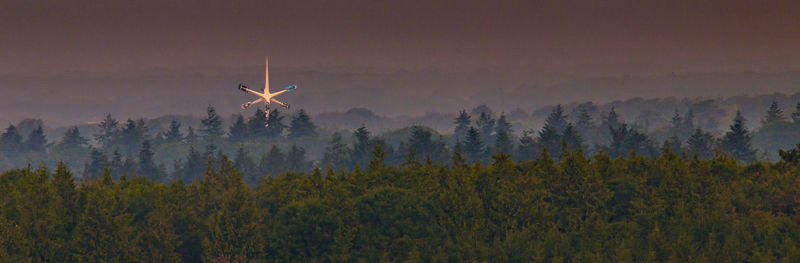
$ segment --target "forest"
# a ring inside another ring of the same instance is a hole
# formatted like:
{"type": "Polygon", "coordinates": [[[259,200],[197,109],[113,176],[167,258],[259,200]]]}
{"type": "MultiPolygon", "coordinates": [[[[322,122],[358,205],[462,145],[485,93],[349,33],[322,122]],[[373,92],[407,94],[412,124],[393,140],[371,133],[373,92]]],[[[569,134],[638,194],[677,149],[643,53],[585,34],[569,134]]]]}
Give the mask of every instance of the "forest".
{"type": "Polygon", "coordinates": [[[722,153],[708,159],[676,154],[667,146],[657,158],[638,155],[614,158],[602,151],[588,158],[581,148],[571,151],[565,142],[556,159],[546,150],[535,160],[517,161],[502,152],[492,156],[490,161],[467,162],[467,156],[456,151],[447,164],[418,161],[413,150],[401,165],[387,165],[387,154],[379,144],[372,149],[368,163],[351,171],[316,168],[308,173],[288,172],[261,178],[250,187],[234,161],[220,155],[218,161],[207,159],[203,175],[189,184],[179,180],[164,184],[147,175],[113,177],[109,166],[96,178],[78,178],[61,162],[52,170],[45,166],[6,170],[0,178],[0,257],[10,262],[102,262],[244,262],[286,261],[309,262],[374,262],[397,261],[432,262],[484,261],[499,262],[641,262],[645,261],[672,262],[800,262],[800,147],[780,153],[781,161],[741,163],[722,153]]]}
{"type": "MultiPolygon", "coordinates": [[[[197,123],[172,117],[162,129],[161,121],[138,119],[118,120],[109,114],[87,134],[78,126],[68,127],[59,139],[49,140],[41,121],[28,119],[7,127],[0,137],[0,258],[10,261],[112,262],[242,262],[246,261],[357,262],[398,261],[434,262],[482,261],[527,262],[758,261],[800,262],[800,103],[794,111],[784,112],[777,100],[771,100],[761,114],[760,126],[753,126],[739,107],[721,131],[711,127],[726,114],[718,106],[717,117],[709,118],[708,101],[692,102],[693,107],[665,109],[673,115],[667,123],[632,121],[621,116],[627,104],[596,105],[589,103],[549,107],[540,129],[520,129],[519,113],[495,114],[486,105],[445,117],[450,133],[421,124],[374,133],[363,122],[350,131],[318,125],[303,109],[288,115],[273,110],[267,118],[260,109],[248,118],[238,114],[225,121],[211,104],[197,123]]],[[[354,114],[371,116],[367,109],[359,109],[354,114]]]]}

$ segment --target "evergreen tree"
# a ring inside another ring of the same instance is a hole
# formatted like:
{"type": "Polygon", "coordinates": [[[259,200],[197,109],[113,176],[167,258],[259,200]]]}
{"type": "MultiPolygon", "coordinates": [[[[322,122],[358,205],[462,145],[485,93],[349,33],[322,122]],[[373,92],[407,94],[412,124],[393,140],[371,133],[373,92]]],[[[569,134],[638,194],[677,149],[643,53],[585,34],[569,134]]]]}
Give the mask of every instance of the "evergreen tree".
{"type": "Polygon", "coordinates": [[[172,176],[177,179],[182,179],[183,182],[187,183],[199,181],[207,167],[206,166],[206,158],[203,157],[201,153],[197,151],[194,147],[190,146],[185,162],[180,170],[176,170],[177,176],[172,176]]]}
{"type": "Polygon", "coordinates": [[[568,123],[563,133],[563,139],[566,144],[566,149],[570,152],[575,152],[579,149],[583,149],[583,139],[580,134],[575,127],[570,123],[568,123]]]}
{"type": "Polygon", "coordinates": [[[633,152],[639,155],[652,156],[655,152],[655,148],[646,135],[631,127],[629,127],[624,123],[619,125],[619,128],[615,129],[611,129],[612,141],[611,145],[608,148],[608,152],[611,157],[627,156],[633,152]]]}
{"type": "Polygon", "coordinates": [[[530,130],[528,131],[524,131],[522,135],[519,140],[519,144],[516,157],[520,160],[529,160],[533,159],[540,153],[537,149],[537,143],[533,135],[535,131],[530,130]]]}
{"type": "Polygon", "coordinates": [[[118,134],[118,145],[125,153],[134,154],[139,151],[139,147],[141,146],[142,142],[146,140],[146,134],[147,128],[143,119],[140,119],[136,121],[128,119],[118,134]]]}
{"type": "Polygon", "coordinates": [[[607,127],[613,130],[617,129],[621,123],[618,114],[617,114],[614,106],[612,106],[612,107],[608,114],[604,120],[604,127],[607,127]]]}
{"type": "Polygon", "coordinates": [[[193,127],[189,125],[187,134],[185,138],[186,143],[191,144],[192,144],[198,141],[198,137],[194,131],[193,127]]]}
{"type": "Polygon", "coordinates": [[[480,132],[474,127],[470,127],[467,132],[467,135],[464,144],[464,152],[468,158],[469,161],[472,162],[483,159],[485,151],[484,144],[481,139],[480,132]]]}
{"type": "Polygon", "coordinates": [[[342,137],[340,133],[337,132],[333,134],[330,144],[326,149],[321,164],[324,167],[330,167],[337,170],[343,168],[347,167],[348,162],[347,157],[348,150],[346,145],[342,141],[342,137]]]}
{"type": "Polygon", "coordinates": [[[118,126],[119,122],[112,117],[110,113],[106,115],[103,121],[102,120],[98,126],[102,129],[100,134],[95,134],[94,136],[97,141],[101,145],[103,149],[110,149],[116,142],[119,130],[118,126]]]}
{"type": "Polygon", "coordinates": [[[84,148],[88,146],[88,140],[81,136],[80,132],[77,126],[72,127],[68,128],[65,134],[61,139],[61,141],[56,144],[56,151],[67,151],[71,149],[79,149],[84,148]]]}
{"type": "Polygon", "coordinates": [[[109,164],[109,169],[111,173],[113,179],[119,179],[124,173],[123,174],[124,168],[124,164],[122,159],[122,155],[120,153],[116,148],[112,155],[112,158],[109,164]]]}
{"type": "Polygon", "coordinates": [[[47,141],[43,131],[42,126],[37,126],[28,136],[27,140],[25,142],[26,149],[30,151],[42,153],[46,152],[47,141]]]}
{"type": "Polygon", "coordinates": [[[139,170],[138,163],[135,158],[132,154],[127,154],[123,162],[123,166],[121,174],[121,176],[130,176],[135,175],[137,174],[139,170]]]}
{"type": "Polygon", "coordinates": [[[288,139],[295,139],[303,137],[310,137],[317,136],[316,130],[316,126],[310,121],[310,117],[309,117],[302,108],[293,118],[290,125],[289,130],[288,139]]]}
{"type": "Polygon", "coordinates": [[[362,167],[366,167],[369,161],[372,157],[372,151],[374,148],[374,144],[370,137],[370,133],[368,129],[363,125],[354,131],[353,136],[355,139],[354,141],[350,158],[351,160],[351,166],[348,168],[362,167]]]}
{"type": "Polygon", "coordinates": [[[664,149],[669,151],[678,155],[682,155],[683,149],[682,142],[678,136],[679,135],[672,135],[669,139],[664,141],[664,149]]]}
{"type": "Polygon", "coordinates": [[[108,160],[106,154],[96,148],[92,148],[89,158],[91,160],[87,163],[83,174],[85,178],[93,179],[100,178],[103,174],[105,170],[108,165],[108,160]]]}
{"type": "Polygon", "coordinates": [[[795,113],[794,111],[791,115],[791,117],[792,119],[795,124],[800,124],[800,103],[799,101],[796,105],[795,113]]]}
{"type": "Polygon", "coordinates": [[[286,170],[287,162],[286,158],[279,148],[273,144],[268,152],[262,155],[261,159],[259,161],[259,171],[261,176],[267,175],[276,176],[282,172],[286,170]]]}
{"type": "Polygon", "coordinates": [[[222,129],[222,120],[220,116],[216,112],[215,108],[209,104],[207,107],[207,116],[201,120],[202,128],[198,131],[205,137],[221,137],[223,132],[222,129]]]}
{"type": "Polygon", "coordinates": [[[692,155],[696,155],[700,159],[709,159],[714,157],[714,140],[711,134],[707,132],[705,132],[698,128],[687,141],[687,147],[688,153],[692,155]]]}
{"type": "MultiPolygon", "coordinates": [[[[265,133],[268,138],[282,138],[284,130],[288,127],[283,123],[284,116],[280,115],[278,109],[270,111],[269,117],[266,121],[268,125],[266,128],[266,133],[265,133]]],[[[308,117],[302,109],[301,110],[302,116],[304,116],[305,124],[304,128],[313,131],[312,135],[316,135],[315,127],[308,117]]],[[[299,114],[295,117],[300,117],[300,112],[299,114]]],[[[294,124],[295,120],[292,120],[292,124],[294,124]]],[[[291,135],[291,129],[290,132],[291,135]]]]}
{"type": "Polygon", "coordinates": [[[434,149],[433,142],[431,138],[432,134],[430,130],[426,127],[414,125],[411,129],[411,133],[408,140],[409,142],[409,147],[414,151],[422,158],[426,158],[432,155],[434,149]]]}
{"type": "MultiPolygon", "coordinates": [[[[536,150],[546,150],[551,156],[548,157],[555,158],[560,155],[561,143],[562,136],[561,135],[557,128],[553,125],[551,121],[546,121],[545,124],[538,134],[538,140],[536,150]]],[[[553,120],[556,122],[559,120],[555,119],[553,120]]],[[[555,116],[552,113],[551,116],[555,116]]],[[[552,119],[549,116],[548,119],[552,119]]]]}
{"type": "Polygon", "coordinates": [[[6,128],[5,132],[0,135],[0,152],[6,157],[15,157],[21,153],[24,150],[22,138],[18,132],[17,128],[13,125],[10,125],[6,128]]]}
{"type": "Polygon", "coordinates": [[[786,121],[785,117],[783,116],[783,112],[779,107],[776,101],[773,100],[768,110],[767,110],[765,118],[762,121],[762,125],[765,126],[780,122],[782,122],[786,121]]]}
{"type": "Polygon", "coordinates": [[[168,129],[164,134],[164,143],[173,143],[182,142],[183,140],[183,136],[181,132],[180,133],[181,123],[175,120],[172,120],[168,129]]]}
{"type": "Polygon", "coordinates": [[[229,141],[234,143],[246,141],[250,136],[248,132],[248,126],[245,122],[244,118],[241,114],[237,114],[236,119],[229,129],[229,141]]]}
{"type": "Polygon", "coordinates": [[[301,173],[308,172],[311,167],[311,162],[307,161],[305,149],[304,149],[293,144],[291,148],[288,152],[286,156],[286,161],[288,170],[297,172],[301,173]]]}
{"type": "MultiPolygon", "coordinates": [[[[247,124],[247,129],[249,130],[249,134],[252,139],[260,139],[268,137],[268,127],[265,127],[265,124],[267,124],[267,118],[264,111],[259,108],[257,108],[253,116],[250,117],[247,124]]],[[[270,112],[271,117],[274,113],[277,117],[278,112],[279,111],[275,110],[270,112]]]]}
{"type": "Polygon", "coordinates": [[[164,177],[161,173],[161,171],[153,158],[154,153],[151,149],[149,141],[145,140],[142,144],[141,149],[139,153],[139,169],[138,174],[147,178],[154,181],[160,181],[164,179],[164,177]]]}
{"type": "Polygon", "coordinates": [[[495,152],[510,153],[513,151],[514,145],[512,137],[512,130],[511,132],[512,125],[507,121],[504,113],[501,114],[496,124],[495,131],[495,152]]]}
{"type": "Polygon", "coordinates": [[[587,108],[588,107],[579,107],[578,115],[576,120],[575,127],[580,134],[584,134],[588,132],[593,129],[594,129],[594,123],[592,117],[589,112],[587,108]]]}
{"type": "Polygon", "coordinates": [[[244,146],[240,145],[239,149],[237,151],[233,164],[242,175],[243,173],[245,182],[251,185],[255,185],[261,177],[257,175],[257,168],[255,162],[252,158],[247,150],[245,150],[244,146]]]}
{"type": "Polygon", "coordinates": [[[561,135],[566,127],[568,123],[567,118],[568,116],[564,114],[563,108],[559,103],[552,111],[545,121],[545,126],[550,126],[555,130],[557,134],[561,135]]]}
{"type": "Polygon", "coordinates": [[[456,126],[454,130],[454,136],[456,140],[462,140],[464,139],[471,124],[471,116],[464,110],[460,110],[458,117],[455,118],[453,122],[456,126]]]}
{"type": "Polygon", "coordinates": [[[752,136],[745,126],[745,118],[742,116],[740,111],[737,111],[733,122],[730,126],[730,130],[725,135],[722,139],[721,146],[722,150],[729,154],[736,159],[742,162],[750,162],[755,161],[756,154],[755,150],[751,148],[751,140],[752,136]]]}
{"type": "Polygon", "coordinates": [[[491,146],[494,142],[493,134],[495,125],[495,121],[491,115],[485,111],[481,111],[481,113],[476,121],[476,125],[481,136],[481,141],[491,146]]]}

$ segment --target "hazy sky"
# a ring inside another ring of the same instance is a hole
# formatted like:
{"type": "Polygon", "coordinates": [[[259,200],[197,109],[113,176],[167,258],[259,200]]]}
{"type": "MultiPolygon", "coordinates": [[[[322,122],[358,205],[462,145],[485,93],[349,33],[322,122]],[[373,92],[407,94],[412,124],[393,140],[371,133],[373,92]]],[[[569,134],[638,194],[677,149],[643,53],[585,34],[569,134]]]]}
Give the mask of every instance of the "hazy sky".
{"type": "MultiPolygon", "coordinates": [[[[371,107],[380,113],[418,113],[422,111],[470,108],[476,103],[504,103],[506,98],[491,91],[502,88],[516,103],[528,107],[545,103],[638,96],[717,96],[715,82],[706,79],[724,79],[728,76],[691,76],[678,81],[683,86],[671,94],[657,78],[673,75],[795,72],[800,69],[800,1],[682,0],[654,1],[484,1],[377,1],[373,0],[311,1],[194,1],[171,0],[124,1],[0,0],[0,122],[31,116],[68,124],[72,117],[80,121],[97,119],[107,112],[136,116],[150,116],[160,113],[202,112],[204,104],[217,104],[225,114],[236,112],[236,106],[247,97],[226,97],[227,88],[241,81],[258,84],[264,55],[268,55],[278,83],[302,82],[300,91],[289,100],[314,111],[343,110],[351,106],[371,107]],[[627,76],[656,77],[657,86],[645,80],[641,87],[623,83],[624,89],[608,84],[598,85],[584,79],[627,76]],[[40,97],[57,89],[59,96],[40,97]],[[351,88],[359,94],[336,93],[351,88]],[[493,93],[488,102],[481,94],[493,93]],[[456,89],[470,91],[455,94],[456,89]]],[[[798,76],[790,74],[771,78],[775,86],[759,86],[759,77],[747,76],[749,86],[739,86],[734,90],[755,92],[790,91],[798,76]]]]}
{"type": "Polygon", "coordinates": [[[263,55],[270,54],[276,67],[295,68],[341,67],[384,70],[407,69],[468,69],[500,66],[565,67],[583,72],[606,71],[609,67],[639,69],[644,65],[655,71],[783,70],[800,68],[800,1],[707,1],[703,0],[631,1],[390,1],[358,0],[328,1],[185,1],[175,0],[119,1],[8,0],[0,2],[0,71],[5,73],[26,72],[117,71],[206,65],[233,67],[260,65],[263,55]]]}

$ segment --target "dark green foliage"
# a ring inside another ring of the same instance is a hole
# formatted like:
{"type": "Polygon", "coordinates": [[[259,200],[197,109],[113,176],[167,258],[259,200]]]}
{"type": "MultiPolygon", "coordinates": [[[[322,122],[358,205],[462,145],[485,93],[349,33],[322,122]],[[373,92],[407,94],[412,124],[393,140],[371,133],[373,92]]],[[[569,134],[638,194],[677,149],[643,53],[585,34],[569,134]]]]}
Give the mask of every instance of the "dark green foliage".
{"type": "Polygon", "coordinates": [[[303,109],[299,109],[301,110],[292,118],[288,136],[289,139],[295,139],[305,137],[317,136],[316,127],[311,121],[310,118],[303,109]]]}
{"type": "Polygon", "coordinates": [[[786,118],[784,117],[783,112],[779,107],[776,101],[773,100],[769,108],[766,113],[766,115],[762,121],[762,125],[765,125],[763,126],[774,124],[780,122],[785,122],[786,118]]]}
{"type": "MultiPolygon", "coordinates": [[[[253,139],[262,139],[268,137],[268,129],[265,125],[267,124],[267,118],[264,111],[259,108],[257,108],[253,116],[251,116],[247,122],[247,129],[249,132],[249,136],[253,139]]],[[[271,117],[273,115],[277,116],[278,112],[279,111],[275,110],[270,113],[271,117]]],[[[282,127],[274,127],[273,129],[277,128],[281,129],[281,130],[278,134],[283,131],[282,130],[282,127]]],[[[271,123],[279,126],[283,124],[271,123]]]]}
{"type": "Polygon", "coordinates": [[[470,162],[474,162],[483,159],[485,152],[485,146],[481,138],[479,131],[475,127],[470,127],[467,132],[467,134],[464,143],[464,148],[463,150],[467,157],[470,162]]]}
{"type": "Polygon", "coordinates": [[[751,146],[751,135],[745,125],[745,119],[738,110],[729,130],[722,139],[720,145],[721,149],[726,153],[730,155],[737,160],[741,162],[750,162],[754,161],[756,152],[751,146]]]}
{"type": "Polygon", "coordinates": [[[464,140],[468,130],[471,125],[472,121],[471,122],[471,117],[465,110],[461,110],[458,115],[454,120],[453,123],[456,125],[454,129],[454,135],[455,139],[460,140],[464,140]]]}
{"type": "Polygon", "coordinates": [[[119,132],[118,132],[115,146],[119,147],[120,150],[124,153],[130,154],[134,154],[138,152],[140,147],[145,140],[147,140],[146,134],[147,128],[143,119],[140,119],[136,121],[128,119],[119,132]]]}
{"type": "Polygon", "coordinates": [[[583,148],[583,139],[575,127],[570,123],[565,127],[563,134],[563,139],[566,144],[566,151],[573,152],[583,148]]]}
{"type": "Polygon", "coordinates": [[[47,140],[46,140],[43,129],[41,125],[38,125],[34,130],[30,132],[25,142],[25,146],[26,150],[41,153],[45,153],[46,151],[47,140]]]}
{"type": "Polygon", "coordinates": [[[166,143],[173,143],[182,142],[184,138],[183,135],[180,130],[181,127],[181,123],[175,120],[172,120],[169,127],[167,131],[163,133],[164,138],[163,142],[166,143]]]}
{"type": "Polygon", "coordinates": [[[8,157],[14,157],[22,153],[24,149],[22,138],[17,129],[14,125],[9,125],[6,129],[0,136],[0,152],[3,156],[8,157]]]}
{"type": "Polygon", "coordinates": [[[223,133],[222,128],[222,120],[220,116],[216,112],[215,108],[209,104],[206,111],[207,116],[201,120],[202,127],[199,131],[203,137],[221,137],[223,133]]]}
{"type": "Polygon", "coordinates": [[[288,167],[286,157],[276,145],[272,145],[269,151],[262,156],[259,161],[258,166],[259,175],[264,176],[268,175],[275,176],[286,170],[288,167]]]}
{"type": "Polygon", "coordinates": [[[687,146],[688,154],[696,156],[701,159],[709,159],[713,157],[714,153],[714,140],[711,134],[707,132],[705,132],[698,128],[687,141],[687,146]]]}
{"type": "Polygon", "coordinates": [[[246,140],[250,137],[248,126],[245,122],[244,118],[241,114],[237,114],[236,119],[229,129],[229,133],[228,140],[234,143],[238,142],[242,142],[246,140]]]}
{"type": "Polygon", "coordinates": [[[481,111],[479,117],[476,121],[476,125],[481,137],[481,141],[489,145],[493,145],[494,141],[493,134],[495,125],[495,121],[491,114],[491,110],[487,111],[481,111]]]}
{"type": "Polygon", "coordinates": [[[101,145],[103,149],[109,149],[113,147],[117,142],[118,137],[119,133],[119,122],[112,117],[110,113],[106,115],[103,121],[102,120],[98,126],[101,128],[101,133],[94,135],[95,139],[101,145]]]}
{"type": "Polygon", "coordinates": [[[655,147],[646,135],[631,127],[628,127],[625,123],[618,125],[618,129],[611,129],[612,140],[611,144],[608,148],[608,153],[611,157],[628,156],[634,153],[638,155],[651,156],[655,155],[655,147]]]}
{"type": "Polygon", "coordinates": [[[372,155],[372,151],[375,147],[375,143],[370,137],[370,131],[363,125],[357,129],[353,133],[354,141],[352,149],[350,158],[352,163],[349,168],[361,167],[362,168],[366,166],[371,159],[372,155]]]}
{"type": "Polygon", "coordinates": [[[512,125],[507,121],[504,113],[502,113],[497,121],[495,129],[495,144],[494,148],[495,152],[512,153],[514,146],[512,130],[512,125]]]}
{"type": "Polygon", "coordinates": [[[326,149],[325,153],[321,162],[321,167],[330,167],[335,170],[338,170],[347,167],[349,160],[347,159],[349,152],[346,145],[342,141],[342,135],[338,132],[333,134],[331,139],[330,144],[326,149]]]}
{"type": "Polygon", "coordinates": [[[92,179],[95,178],[99,178],[103,174],[105,170],[108,165],[108,159],[106,154],[95,148],[92,148],[90,155],[90,161],[86,165],[83,174],[84,177],[92,179]]]}
{"type": "Polygon", "coordinates": [[[288,170],[300,172],[307,172],[311,170],[312,166],[312,162],[307,160],[305,149],[303,147],[299,147],[293,144],[286,156],[286,167],[288,170]]]}
{"type": "Polygon", "coordinates": [[[137,174],[145,177],[151,180],[155,181],[159,181],[164,179],[164,174],[159,168],[154,159],[154,154],[151,149],[149,141],[143,141],[141,149],[139,153],[139,169],[137,174]]]}
{"type": "Polygon", "coordinates": [[[204,176],[190,185],[179,182],[166,185],[141,177],[113,180],[109,174],[77,183],[63,162],[51,173],[45,167],[6,170],[0,176],[0,254],[5,262],[90,262],[103,261],[126,262],[341,262],[419,261],[424,262],[556,262],[652,262],[741,262],[762,261],[795,262],[800,260],[800,243],[793,241],[800,232],[798,196],[800,189],[800,148],[781,152],[782,162],[742,165],[725,156],[696,160],[668,153],[652,159],[640,156],[613,159],[602,153],[588,159],[581,151],[563,153],[558,161],[547,157],[518,163],[505,154],[494,155],[491,165],[469,165],[456,153],[450,167],[414,163],[400,167],[385,165],[382,146],[376,146],[368,169],[343,172],[284,173],[259,179],[255,187],[248,187],[236,163],[221,155],[217,164],[204,163],[204,176]]]}
{"type": "MultiPolygon", "coordinates": [[[[270,112],[269,117],[265,122],[269,125],[265,129],[264,133],[267,138],[282,138],[284,130],[288,127],[283,123],[284,117],[280,115],[280,112],[276,109],[271,111],[270,112]]],[[[308,118],[304,111],[303,114],[306,116],[303,118],[308,118]]],[[[310,119],[306,124],[310,123],[310,119]]],[[[313,123],[311,129],[313,130],[313,123]]],[[[263,112],[260,113],[263,114],[263,112]]]]}

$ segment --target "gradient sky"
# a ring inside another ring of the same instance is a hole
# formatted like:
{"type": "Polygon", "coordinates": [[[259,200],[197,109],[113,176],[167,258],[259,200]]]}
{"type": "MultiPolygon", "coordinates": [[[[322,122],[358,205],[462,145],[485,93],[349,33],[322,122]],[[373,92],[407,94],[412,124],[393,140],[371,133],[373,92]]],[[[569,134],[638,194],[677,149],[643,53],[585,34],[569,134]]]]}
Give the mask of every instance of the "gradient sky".
{"type": "MultiPolygon", "coordinates": [[[[455,83],[476,83],[511,86],[518,91],[551,85],[553,81],[575,81],[580,78],[677,74],[760,72],[773,73],[800,71],[800,1],[682,0],[661,1],[621,0],[599,1],[376,1],[372,0],[314,1],[198,1],[170,0],[122,1],[5,0],[0,5],[0,97],[19,96],[14,101],[38,102],[38,96],[53,89],[81,92],[81,103],[97,103],[105,111],[115,111],[107,105],[119,105],[126,110],[120,114],[151,115],[156,112],[134,110],[134,105],[119,98],[93,98],[95,90],[135,87],[143,74],[154,90],[166,88],[189,92],[196,83],[181,82],[194,76],[211,78],[217,75],[236,76],[241,72],[244,80],[257,81],[264,55],[269,55],[273,71],[293,73],[303,79],[301,72],[375,73],[386,76],[373,81],[380,94],[392,93],[406,85],[402,80],[382,88],[383,80],[394,80],[396,72],[439,72],[434,93],[439,95],[454,91],[455,83]],[[449,73],[490,78],[454,77],[449,73]],[[169,76],[162,79],[154,78],[152,74],[169,76]]],[[[51,109],[40,110],[20,103],[0,109],[7,119],[21,117],[16,111],[42,115],[51,109]]],[[[648,89],[598,87],[597,93],[635,96],[648,94],[648,89]]],[[[95,118],[78,108],[70,108],[77,96],[65,96],[51,101],[74,112],[79,120],[95,118]]],[[[207,103],[221,104],[204,96],[176,103],[195,112],[207,103]]],[[[452,103],[445,107],[421,109],[446,110],[470,106],[457,103],[481,103],[480,99],[451,99],[444,96],[439,100],[452,103]]],[[[419,109],[406,111],[402,104],[384,108],[376,106],[378,112],[419,113],[419,109]]],[[[151,97],[164,97],[156,93],[149,95],[128,90],[120,94],[146,101],[151,97]]],[[[341,110],[353,103],[344,100],[332,107],[310,106],[315,110],[341,110]]],[[[592,98],[568,94],[556,94],[560,102],[592,98]]],[[[708,93],[667,93],[655,95],[672,96],[717,95],[708,93]]],[[[476,86],[468,87],[473,97],[485,91],[476,86]]],[[[168,105],[152,104],[161,111],[175,110],[168,105]]],[[[235,77],[223,77],[218,83],[236,82],[235,77]]],[[[787,90],[765,88],[765,92],[787,90]]],[[[307,81],[319,86],[329,83],[307,81]]],[[[408,99],[419,99],[411,95],[401,95],[408,99]]],[[[436,99],[421,104],[436,104],[436,99]]]]}

